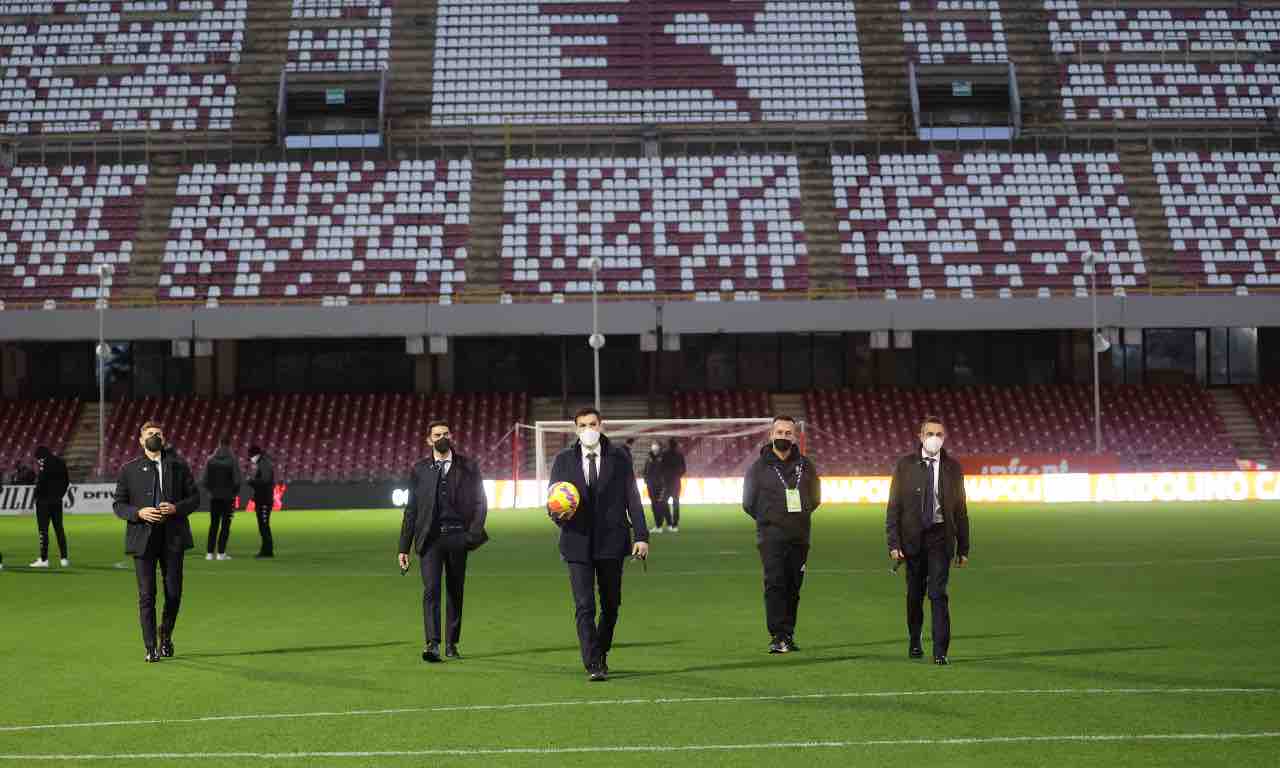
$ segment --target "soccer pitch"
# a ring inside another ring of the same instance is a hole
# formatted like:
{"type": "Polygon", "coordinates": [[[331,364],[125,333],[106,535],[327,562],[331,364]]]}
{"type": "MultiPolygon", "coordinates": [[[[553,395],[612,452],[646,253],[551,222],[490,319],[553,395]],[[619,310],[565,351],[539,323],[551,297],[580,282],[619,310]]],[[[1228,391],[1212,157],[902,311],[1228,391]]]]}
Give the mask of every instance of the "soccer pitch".
{"type": "Polygon", "coordinates": [[[198,547],[189,554],[174,660],[143,664],[132,567],[121,570],[123,523],[107,517],[68,517],[73,569],[42,572],[16,567],[36,554],[32,518],[0,519],[3,693],[0,697],[0,764],[304,765],[635,766],[673,765],[872,766],[942,760],[947,766],[1275,766],[1280,749],[1280,504],[971,505],[973,547],[970,567],[952,570],[952,666],[907,659],[903,577],[889,575],[881,508],[832,505],[818,511],[796,636],[802,650],[786,656],[767,655],[759,564],[751,521],[734,507],[685,507],[680,533],[653,536],[649,567],[628,563],[609,682],[588,684],[578,653],[567,573],[557,557],[555,528],[540,511],[490,513],[491,542],[469,559],[461,659],[431,666],[421,662],[421,586],[416,563],[403,578],[395,564],[399,511],[283,512],[274,515],[277,559],[254,561],[258,535],[251,516],[239,513],[233,523],[229,563],[203,560],[207,513],[192,516],[198,547]]]}

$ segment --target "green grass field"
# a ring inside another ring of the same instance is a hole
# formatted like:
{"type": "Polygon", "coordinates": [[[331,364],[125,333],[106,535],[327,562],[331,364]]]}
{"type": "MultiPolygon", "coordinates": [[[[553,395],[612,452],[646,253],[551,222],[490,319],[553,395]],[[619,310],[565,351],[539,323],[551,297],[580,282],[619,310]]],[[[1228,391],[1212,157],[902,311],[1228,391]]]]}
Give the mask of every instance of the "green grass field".
{"type": "Polygon", "coordinates": [[[257,529],[248,515],[236,516],[228,563],[202,560],[207,514],[192,516],[200,546],[189,555],[175,660],[143,664],[132,570],[120,570],[123,525],[112,518],[68,518],[74,568],[42,572],[16,567],[36,554],[33,519],[0,518],[3,693],[0,697],[0,763],[26,765],[42,754],[70,763],[180,765],[473,765],[526,766],[667,765],[874,766],[940,759],[948,766],[1275,766],[1280,763],[1280,503],[1212,505],[974,506],[972,566],[952,573],[953,665],[943,668],[906,658],[902,577],[888,574],[881,511],[870,507],[827,506],[818,513],[797,632],[802,651],[784,657],[766,654],[759,565],[750,521],[734,508],[687,508],[680,534],[655,536],[649,570],[628,563],[611,681],[589,685],[580,666],[567,575],[556,554],[554,528],[539,512],[493,512],[490,544],[470,558],[462,660],[429,666],[421,662],[420,582],[416,566],[403,578],[394,564],[399,514],[393,511],[286,512],[275,515],[278,559],[254,562],[257,529]]]}

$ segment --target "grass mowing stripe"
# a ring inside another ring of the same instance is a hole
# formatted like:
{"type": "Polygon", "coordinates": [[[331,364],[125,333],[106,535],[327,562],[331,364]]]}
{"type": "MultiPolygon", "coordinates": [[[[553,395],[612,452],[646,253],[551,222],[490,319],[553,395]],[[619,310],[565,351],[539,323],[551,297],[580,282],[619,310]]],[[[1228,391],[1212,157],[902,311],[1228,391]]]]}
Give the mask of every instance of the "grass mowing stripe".
{"type": "Polygon", "coordinates": [[[1019,744],[1183,741],[1230,741],[1280,738],[1280,731],[1217,733],[1098,734],[1036,735],[864,740],[812,741],[692,745],[640,745],[450,749],[282,752],[196,752],[36,755],[0,754],[0,761],[76,761],[244,759],[276,760],[293,759],[398,757],[468,757],[532,755],[558,755],[624,753],[658,753],[791,750],[796,749],[846,749],[862,747],[943,746],[1019,744]]]}
{"type": "Polygon", "coordinates": [[[1022,696],[1125,695],[1251,695],[1280,693],[1280,689],[1270,688],[1119,688],[1037,689],[957,689],[905,691],[825,692],[768,695],[641,698],[490,704],[450,705],[360,710],[201,716],[185,718],[14,725],[0,726],[0,732],[20,732],[63,729],[186,724],[209,722],[327,718],[402,714],[515,710],[563,707],[723,703],[734,703],[865,698],[900,698],[922,696],[1022,696]]]}

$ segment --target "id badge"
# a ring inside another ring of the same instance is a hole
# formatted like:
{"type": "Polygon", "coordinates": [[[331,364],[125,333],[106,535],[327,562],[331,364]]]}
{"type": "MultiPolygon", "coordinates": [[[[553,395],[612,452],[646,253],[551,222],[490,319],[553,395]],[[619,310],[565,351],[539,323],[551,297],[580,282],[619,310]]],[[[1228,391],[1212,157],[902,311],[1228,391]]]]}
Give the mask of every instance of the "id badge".
{"type": "Polygon", "coordinates": [[[798,513],[802,512],[802,506],[801,497],[799,489],[786,489],[786,507],[788,513],[798,513]]]}

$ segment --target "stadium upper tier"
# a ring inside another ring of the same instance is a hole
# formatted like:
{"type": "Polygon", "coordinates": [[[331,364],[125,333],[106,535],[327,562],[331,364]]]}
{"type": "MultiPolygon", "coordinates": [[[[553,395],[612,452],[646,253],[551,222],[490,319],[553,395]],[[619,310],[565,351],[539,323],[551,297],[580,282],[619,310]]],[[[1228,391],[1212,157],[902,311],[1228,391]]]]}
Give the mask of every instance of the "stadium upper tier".
{"type": "Polygon", "coordinates": [[[988,64],[1005,63],[1009,61],[1007,40],[998,0],[899,0],[903,19],[903,33],[908,59],[923,64],[969,63],[988,64]]]}
{"type": "Polygon", "coordinates": [[[0,299],[15,308],[46,304],[90,306],[100,293],[96,264],[109,264],[116,269],[101,285],[114,302],[128,289],[130,303],[231,301],[560,301],[590,295],[592,257],[602,262],[596,285],[608,297],[737,301],[809,295],[810,289],[872,297],[1085,296],[1090,286],[1088,259],[1095,259],[1099,292],[1120,295],[1148,290],[1158,273],[1165,288],[1228,290],[1237,293],[1280,287],[1280,152],[1083,153],[941,152],[926,154],[835,155],[829,169],[789,154],[628,158],[511,159],[484,175],[473,175],[471,160],[253,162],[188,166],[160,181],[146,165],[19,166],[0,171],[0,299]]]}

